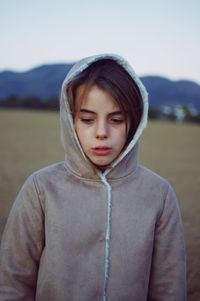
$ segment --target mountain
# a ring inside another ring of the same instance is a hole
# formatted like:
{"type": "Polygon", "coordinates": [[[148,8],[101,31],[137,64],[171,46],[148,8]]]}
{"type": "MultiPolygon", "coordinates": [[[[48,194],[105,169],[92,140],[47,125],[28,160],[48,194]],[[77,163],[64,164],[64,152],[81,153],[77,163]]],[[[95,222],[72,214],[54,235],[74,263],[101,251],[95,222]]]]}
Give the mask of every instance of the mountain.
{"type": "Polygon", "coordinates": [[[171,106],[180,105],[192,106],[200,112],[200,85],[192,81],[186,80],[173,81],[163,77],[150,76],[146,76],[141,78],[149,93],[149,101],[151,106],[156,107],[160,107],[164,105],[167,105],[171,106]]]}
{"type": "Polygon", "coordinates": [[[59,96],[61,86],[62,82],[69,70],[74,64],[51,64],[49,65],[43,65],[24,72],[20,72],[6,71],[0,72],[0,99],[4,99],[10,96],[24,97],[31,96],[37,97],[43,100],[50,98],[54,98],[59,96]]]}
{"type": "MultiPolygon", "coordinates": [[[[37,97],[44,101],[50,98],[58,98],[62,82],[69,70],[74,64],[50,64],[48,65],[43,65],[24,72],[4,71],[0,72],[0,101],[11,96],[16,96],[17,98],[32,97],[37,97]]],[[[200,113],[200,85],[194,82],[187,80],[173,81],[163,77],[153,76],[144,76],[140,78],[146,87],[149,94],[149,98],[150,106],[155,107],[161,107],[165,105],[175,106],[176,105],[185,105],[195,107],[200,113]]]]}

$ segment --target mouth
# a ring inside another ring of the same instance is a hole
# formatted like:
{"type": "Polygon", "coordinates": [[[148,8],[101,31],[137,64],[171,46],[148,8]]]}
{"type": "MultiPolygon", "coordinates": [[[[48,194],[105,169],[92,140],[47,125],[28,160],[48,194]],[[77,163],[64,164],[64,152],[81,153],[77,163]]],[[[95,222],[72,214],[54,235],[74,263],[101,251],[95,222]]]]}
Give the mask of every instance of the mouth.
{"type": "Polygon", "coordinates": [[[99,146],[91,148],[92,153],[99,156],[105,156],[110,154],[112,150],[112,148],[104,146],[99,146]]]}

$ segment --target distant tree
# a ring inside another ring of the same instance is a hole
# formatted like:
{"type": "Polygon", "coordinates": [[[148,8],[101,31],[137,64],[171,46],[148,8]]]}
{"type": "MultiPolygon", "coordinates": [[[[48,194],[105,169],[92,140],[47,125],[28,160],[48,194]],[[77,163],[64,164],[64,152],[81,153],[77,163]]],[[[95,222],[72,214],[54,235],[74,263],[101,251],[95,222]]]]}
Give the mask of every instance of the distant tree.
{"type": "Polygon", "coordinates": [[[59,100],[56,98],[50,98],[46,100],[41,100],[40,98],[33,96],[29,96],[21,98],[19,98],[14,95],[0,101],[0,106],[5,108],[26,109],[30,109],[49,110],[58,110],[59,108],[59,100]]]}
{"type": "Polygon", "coordinates": [[[150,119],[159,119],[160,117],[160,110],[159,109],[154,107],[150,107],[149,109],[148,116],[150,119]]]}

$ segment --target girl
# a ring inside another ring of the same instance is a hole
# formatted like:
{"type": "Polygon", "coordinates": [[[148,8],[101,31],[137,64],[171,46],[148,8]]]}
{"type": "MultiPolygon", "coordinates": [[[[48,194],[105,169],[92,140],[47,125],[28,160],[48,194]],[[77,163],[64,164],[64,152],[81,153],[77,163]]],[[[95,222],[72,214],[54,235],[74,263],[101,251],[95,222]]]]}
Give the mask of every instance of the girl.
{"type": "Polygon", "coordinates": [[[12,208],[3,236],[1,250],[0,287],[0,300],[73,301],[127,301],[131,300],[142,301],[186,301],[185,258],[184,238],[181,219],[174,191],[166,180],[138,164],[138,141],[147,121],[147,93],[143,85],[130,66],[123,58],[116,55],[96,55],[82,60],[74,66],[65,79],[62,88],[60,106],[61,128],[61,137],[65,152],[65,161],[48,167],[34,173],[24,184],[12,208]]]}

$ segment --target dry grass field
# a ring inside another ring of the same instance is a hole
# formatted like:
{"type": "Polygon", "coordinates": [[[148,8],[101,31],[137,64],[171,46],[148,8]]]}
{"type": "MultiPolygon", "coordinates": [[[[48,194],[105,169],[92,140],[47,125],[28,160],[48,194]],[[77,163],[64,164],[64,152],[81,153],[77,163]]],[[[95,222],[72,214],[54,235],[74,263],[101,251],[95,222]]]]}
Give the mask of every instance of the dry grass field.
{"type": "MultiPolygon", "coordinates": [[[[168,123],[154,122],[150,122],[148,127],[145,131],[141,141],[140,161],[144,164],[169,180],[175,189],[179,200],[182,214],[185,232],[188,262],[188,301],[196,301],[200,300],[200,126],[189,124],[180,125],[168,123]]],[[[59,130],[59,117],[57,113],[0,110],[0,219],[0,235],[2,231],[8,214],[13,201],[25,178],[34,171],[50,163],[63,160],[63,151],[60,145],[59,130]]]]}

